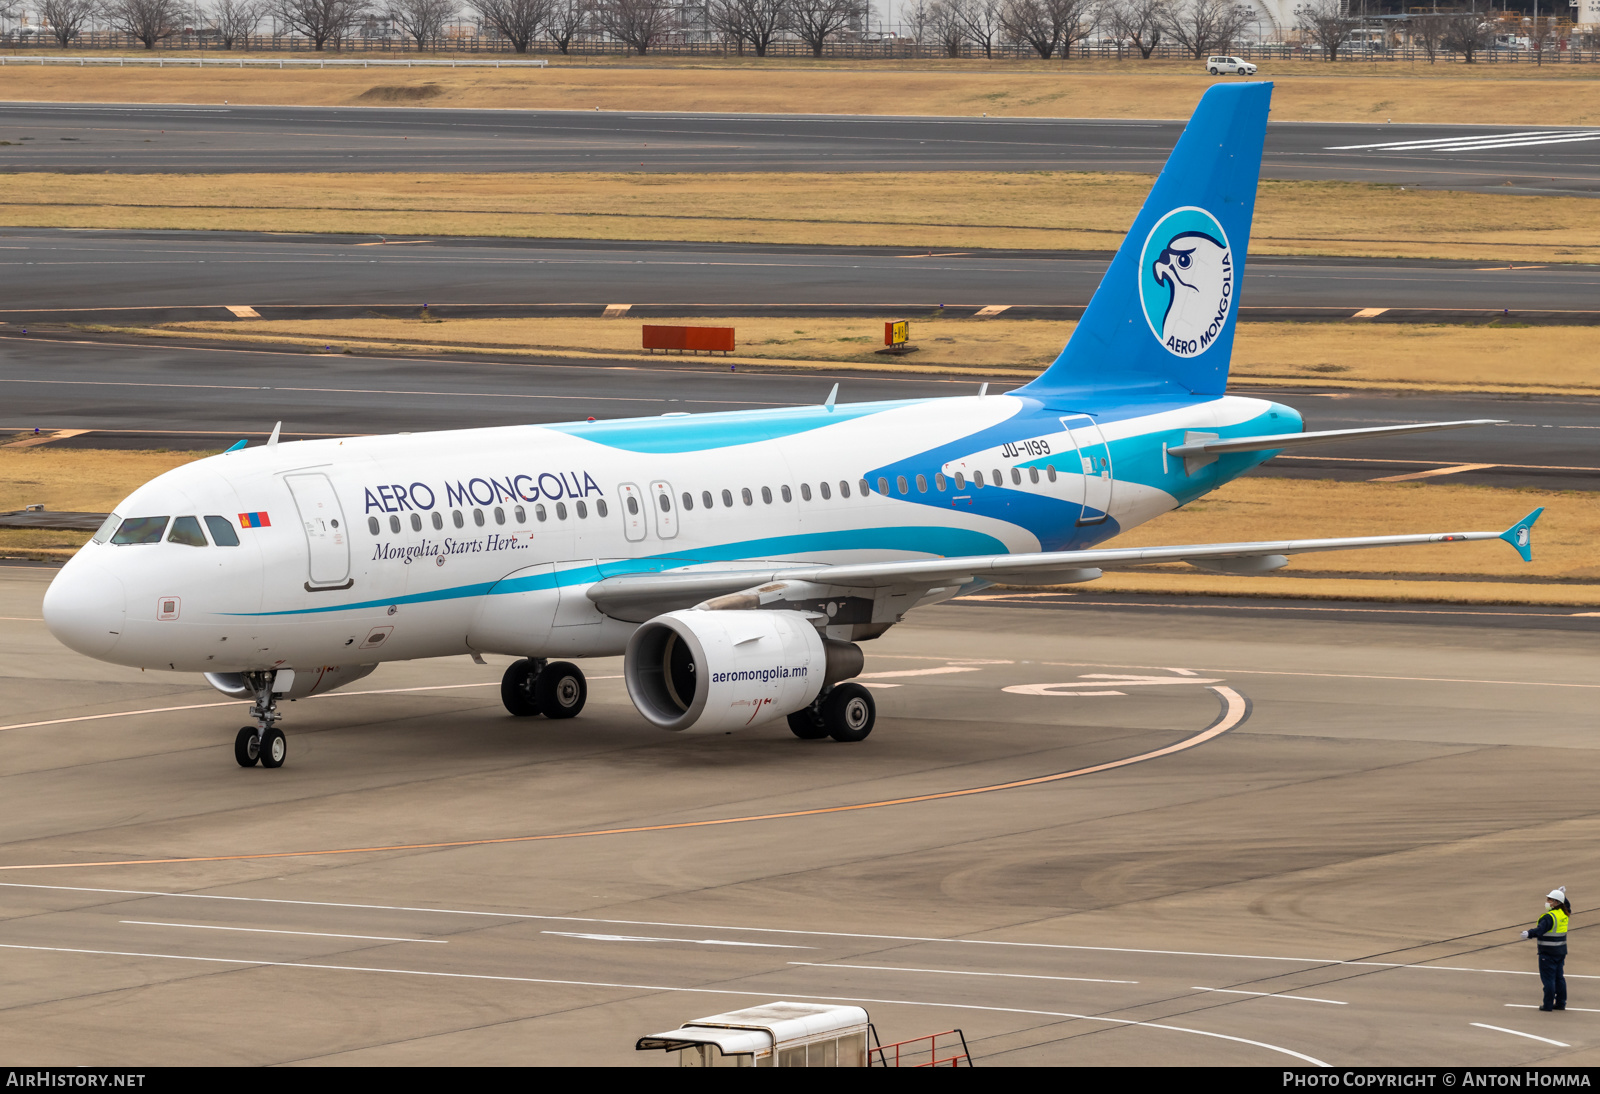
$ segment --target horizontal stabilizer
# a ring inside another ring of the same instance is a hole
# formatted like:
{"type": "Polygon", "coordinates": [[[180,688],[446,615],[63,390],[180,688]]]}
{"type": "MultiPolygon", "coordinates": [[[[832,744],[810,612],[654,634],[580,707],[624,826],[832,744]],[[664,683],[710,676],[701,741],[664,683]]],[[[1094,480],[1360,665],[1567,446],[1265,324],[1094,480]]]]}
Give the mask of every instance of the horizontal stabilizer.
{"type": "Polygon", "coordinates": [[[1221,438],[1214,434],[1189,433],[1184,444],[1169,447],[1166,455],[1184,458],[1186,470],[1189,474],[1213,462],[1220,455],[1230,453],[1272,451],[1379,436],[1393,436],[1442,430],[1506,424],[1505,420],[1483,419],[1337,430],[1229,438],[1221,438]]]}

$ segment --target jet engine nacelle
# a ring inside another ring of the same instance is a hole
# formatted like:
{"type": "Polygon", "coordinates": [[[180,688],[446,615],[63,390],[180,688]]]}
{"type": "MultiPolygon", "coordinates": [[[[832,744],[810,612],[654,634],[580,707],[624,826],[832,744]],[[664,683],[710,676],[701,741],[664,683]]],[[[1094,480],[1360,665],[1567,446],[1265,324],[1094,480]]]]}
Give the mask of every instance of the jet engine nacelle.
{"type": "Polygon", "coordinates": [[[659,728],[676,731],[713,732],[748,727],[787,715],[810,705],[826,684],[860,672],[862,651],[849,643],[825,641],[805,613],[782,610],[723,611],[691,609],[666,613],[643,623],[629,640],[623,673],[631,698],[642,715],[659,728]]]}
{"type": "MultiPolygon", "coordinates": [[[[321,666],[304,670],[278,669],[272,687],[274,694],[283,699],[294,700],[328,692],[370,675],[376,668],[377,664],[321,666]]],[[[230,697],[252,701],[256,696],[255,688],[245,673],[205,673],[205,678],[215,689],[230,697]]]]}

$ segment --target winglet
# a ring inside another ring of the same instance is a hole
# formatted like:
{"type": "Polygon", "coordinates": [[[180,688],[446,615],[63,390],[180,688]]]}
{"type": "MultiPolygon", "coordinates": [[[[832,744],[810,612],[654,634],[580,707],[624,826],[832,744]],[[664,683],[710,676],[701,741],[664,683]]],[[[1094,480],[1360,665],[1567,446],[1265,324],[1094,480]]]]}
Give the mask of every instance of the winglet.
{"type": "Polygon", "coordinates": [[[241,439],[225,450],[224,455],[245,448],[247,444],[247,439],[241,439]]]}
{"type": "Polygon", "coordinates": [[[1531,562],[1531,530],[1533,525],[1543,512],[1544,507],[1536,509],[1512,526],[1498,537],[1515,547],[1525,562],[1531,562]]]}

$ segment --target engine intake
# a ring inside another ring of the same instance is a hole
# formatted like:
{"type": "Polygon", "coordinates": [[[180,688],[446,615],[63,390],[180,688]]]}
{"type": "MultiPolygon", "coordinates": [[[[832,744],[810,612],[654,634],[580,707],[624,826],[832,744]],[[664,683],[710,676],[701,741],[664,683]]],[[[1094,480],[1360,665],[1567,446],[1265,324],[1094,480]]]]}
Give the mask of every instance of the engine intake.
{"type": "Polygon", "coordinates": [[[808,707],[826,685],[859,673],[863,661],[859,646],[823,639],[804,613],[783,610],[715,611],[691,609],[667,613],[642,624],[632,636],[625,655],[624,674],[630,697],[641,714],[657,727],[674,731],[714,732],[754,726],[808,707]]]}

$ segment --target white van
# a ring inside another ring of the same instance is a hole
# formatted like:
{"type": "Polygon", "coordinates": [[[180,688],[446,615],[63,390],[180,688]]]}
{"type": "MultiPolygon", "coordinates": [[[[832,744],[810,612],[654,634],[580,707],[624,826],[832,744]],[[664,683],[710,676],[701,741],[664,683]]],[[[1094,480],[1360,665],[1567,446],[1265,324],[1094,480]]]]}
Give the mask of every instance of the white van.
{"type": "Polygon", "coordinates": [[[1253,76],[1257,71],[1256,65],[1236,57],[1219,55],[1208,57],[1206,62],[1207,70],[1210,75],[1232,74],[1246,76],[1253,76]]]}

